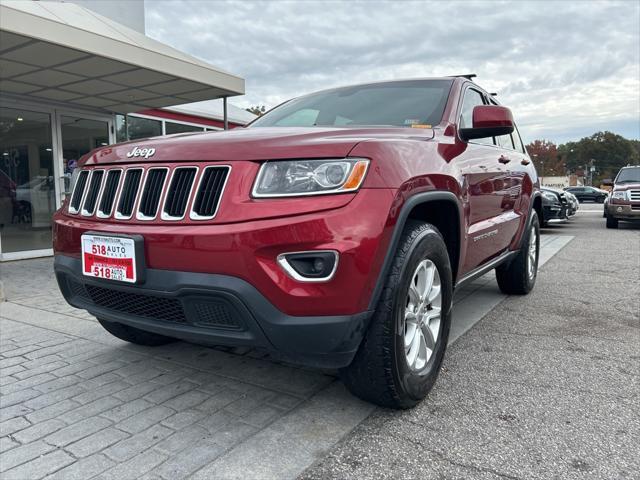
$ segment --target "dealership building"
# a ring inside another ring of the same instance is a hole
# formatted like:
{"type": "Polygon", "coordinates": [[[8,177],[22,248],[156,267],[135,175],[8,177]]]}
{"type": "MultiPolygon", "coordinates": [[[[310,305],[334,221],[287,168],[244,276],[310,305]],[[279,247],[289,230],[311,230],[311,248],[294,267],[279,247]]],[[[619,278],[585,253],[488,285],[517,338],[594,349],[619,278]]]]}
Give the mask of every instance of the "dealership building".
{"type": "Polygon", "coordinates": [[[3,0],[0,4],[0,261],[51,255],[51,217],[68,193],[71,173],[80,157],[94,148],[122,141],[153,136],[199,131],[212,131],[244,125],[254,118],[252,114],[227,103],[226,98],[244,94],[244,79],[147,37],[144,33],[144,2],[140,0],[76,0],[72,2],[3,0]]]}

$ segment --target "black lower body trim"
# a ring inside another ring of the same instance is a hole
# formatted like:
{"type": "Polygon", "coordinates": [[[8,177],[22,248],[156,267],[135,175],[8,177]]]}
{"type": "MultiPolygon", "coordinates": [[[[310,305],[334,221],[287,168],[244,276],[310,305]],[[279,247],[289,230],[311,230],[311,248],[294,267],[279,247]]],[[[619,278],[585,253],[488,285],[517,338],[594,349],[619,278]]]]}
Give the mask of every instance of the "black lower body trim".
{"type": "Polygon", "coordinates": [[[57,254],[54,267],[58,283],[65,298],[71,305],[81,308],[102,319],[199,344],[260,347],[274,352],[287,361],[316,367],[339,368],[349,365],[358,348],[368,324],[370,311],[353,315],[301,317],[287,315],[276,308],[254,287],[242,279],[225,275],[146,269],[144,283],[131,285],[96,279],[82,275],[80,259],[57,254]]]}

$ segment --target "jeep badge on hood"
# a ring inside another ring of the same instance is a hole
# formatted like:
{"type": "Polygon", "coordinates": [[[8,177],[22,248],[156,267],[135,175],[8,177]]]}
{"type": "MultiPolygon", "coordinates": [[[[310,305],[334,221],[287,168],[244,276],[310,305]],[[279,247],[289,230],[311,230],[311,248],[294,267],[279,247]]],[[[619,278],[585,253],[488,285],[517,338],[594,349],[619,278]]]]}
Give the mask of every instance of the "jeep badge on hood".
{"type": "Polygon", "coordinates": [[[131,151],[127,152],[126,156],[129,158],[138,157],[143,157],[147,159],[155,154],[155,149],[153,148],[145,148],[141,149],[136,146],[131,151]]]}

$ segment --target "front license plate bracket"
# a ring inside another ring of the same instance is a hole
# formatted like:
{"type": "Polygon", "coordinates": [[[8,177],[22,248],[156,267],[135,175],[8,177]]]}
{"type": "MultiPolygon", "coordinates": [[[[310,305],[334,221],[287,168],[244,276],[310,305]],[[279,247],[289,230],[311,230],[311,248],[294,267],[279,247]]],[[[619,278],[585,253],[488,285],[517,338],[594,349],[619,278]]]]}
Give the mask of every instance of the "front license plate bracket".
{"type": "Polygon", "coordinates": [[[121,234],[92,231],[85,231],[82,236],[107,237],[128,239],[133,240],[135,256],[135,263],[134,267],[136,273],[135,282],[116,280],[92,276],[85,273],[85,260],[84,241],[81,237],[82,272],[87,279],[91,278],[96,281],[101,282],[106,282],[121,285],[132,285],[144,283],[145,280],[146,266],[144,251],[144,239],[142,235],[132,234],[121,234]]]}

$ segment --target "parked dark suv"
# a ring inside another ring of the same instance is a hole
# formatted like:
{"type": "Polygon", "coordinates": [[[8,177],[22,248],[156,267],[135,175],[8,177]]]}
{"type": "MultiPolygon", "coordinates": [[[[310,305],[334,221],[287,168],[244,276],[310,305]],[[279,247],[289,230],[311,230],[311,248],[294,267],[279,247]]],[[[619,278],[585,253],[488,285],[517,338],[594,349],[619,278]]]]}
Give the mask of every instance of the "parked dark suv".
{"type": "Polygon", "coordinates": [[[564,221],[568,219],[570,210],[571,208],[565,191],[547,187],[541,187],[542,199],[542,215],[540,219],[540,223],[543,227],[548,225],[550,221],[564,221]]]}
{"type": "Polygon", "coordinates": [[[580,187],[569,187],[564,190],[570,192],[577,197],[580,202],[586,201],[590,201],[598,203],[604,203],[605,199],[607,198],[608,192],[594,187],[588,186],[584,186],[580,187]]]}
{"type": "Polygon", "coordinates": [[[449,77],[361,85],[329,90],[293,99],[267,113],[247,128],[223,132],[179,135],[143,140],[101,148],[81,158],[72,193],[54,219],[55,273],[67,302],[93,313],[108,332],[128,342],[157,346],[178,339],[207,344],[256,346],[275,351],[292,361],[313,366],[339,368],[346,384],[356,395],[380,405],[404,408],[417,404],[433,386],[442,362],[450,327],[453,289],[495,268],[500,290],[512,294],[526,294],[533,288],[537,274],[541,201],[537,174],[519,136],[510,111],[468,78],[449,77]]]}
{"type": "Polygon", "coordinates": [[[640,221],[640,166],[628,166],[621,169],[615,178],[612,192],[605,208],[606,222],[607,228],[618,228],[618,221],[640,221]]]}

